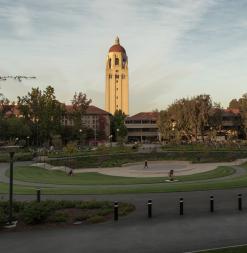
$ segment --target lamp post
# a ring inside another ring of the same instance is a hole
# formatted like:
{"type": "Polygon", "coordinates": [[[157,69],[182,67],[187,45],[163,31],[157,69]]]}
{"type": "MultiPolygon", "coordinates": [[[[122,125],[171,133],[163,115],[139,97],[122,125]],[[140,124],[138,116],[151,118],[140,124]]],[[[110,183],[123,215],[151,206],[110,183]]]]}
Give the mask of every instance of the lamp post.
{"type": "Polygon", "coordinates": [[[117,134],[116,132],[116,140],[118,143],[118,137],[120,129],[118,127],[116,130],[117,134]]]}
{"type": "Polygon", "coordinates": [[[97,126],[95,122],[94,133],[94,144],[96,147],[96,140],[97,142],[96,134],[97,126]]]}
{"type": "Polygon", "coordinates": [[[37,117],[36,122],[36,145],[38,149],[39,143],[39,120],[37,117]]]}
{"type": "Polygon", "coordinates": [[[109,135],[110,147],[112,147],[112,135],[109,135]]]}
{"type": "Polygon", "coordinates": [[[8,222],[6,227],[12,227],[16,225],[17,224],[13,223],[13,188],[13,174],[14,156],[15,152],[22,146],[18,146],[16,145],[14,146],[5,146],[1,147],[1,148],[9,153],[10,161],[10,167],[9,184],[9,211],[8,222]]]}
{"type": "Polygon", "coordinates": [[[27,141],[27,146],[29,150],[29,144],[30,136],[28,136],[26,137],[27,141]]]}
{"type": "Polygon", "coordinates": [[[79,129],[80,139],[80,150],[82,150],[82,129],[79,129]]]}

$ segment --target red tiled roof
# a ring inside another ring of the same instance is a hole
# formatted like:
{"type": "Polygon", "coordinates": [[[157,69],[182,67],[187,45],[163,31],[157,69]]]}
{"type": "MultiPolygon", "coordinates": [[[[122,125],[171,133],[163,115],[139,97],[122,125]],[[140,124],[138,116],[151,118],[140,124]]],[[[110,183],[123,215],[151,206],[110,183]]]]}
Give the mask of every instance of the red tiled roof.
{"type": "Polygon", "coordinates": [[[102,109],[92,105],[88,107],[86,113],[89,114],[111,114],[109,112],[105,111],[102,109]]]}
{"type": "Polygon", "coordinates": [[[157,112],[141,112],[137,114],[126,118],[126,120],[157,120],[158,118],[159,113],[157,112]]]}
{"type": "Polygon", "coordinates": [[[225,112],[236,114],[239,114],[240,112],[240,110],[238,109],[224,109],[224,113],[225,112]]]}
{"type": "Polygon", "coordinates": [[[126,54],[126,52],[124,48],[120,45],[118,44],[114,44],[116,45],[111,46],[109,50],[109,52],[121,52],[125,54],[126,54]]]}
{"type": "MultiPolygon", "coordinates": [[[[87,108],[86,113],[87,114],[97,114],[106,115],[111,114],[95,106],[91,105],[87,108]]],[[[73,106],[71,105],[65,105],[65,107],[67,111],[71,111],[73,108],[73,106]]]]}

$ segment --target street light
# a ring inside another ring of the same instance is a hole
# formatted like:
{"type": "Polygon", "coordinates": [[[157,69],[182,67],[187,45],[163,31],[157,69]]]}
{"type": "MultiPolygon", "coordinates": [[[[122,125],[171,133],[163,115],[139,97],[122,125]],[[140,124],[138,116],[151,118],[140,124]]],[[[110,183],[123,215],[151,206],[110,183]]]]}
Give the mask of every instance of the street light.
{"type": "Polygon", "coordinates": [[[26,137],[27,141],[27,146],[29,150],[29,144],[30,136],[28,136],[26,137]]]}
{"type": "Polygon", "coordinates": [[[82,129],[79,129],[80,137],[80,151],[82,148],[82,129]]]}
{"type": "Polygon", "coordinates": [[[6,227],[13,227],[17,224],[15,223],[13,223],[13,187],[13,172],[14,156],[15,152],[20,148],[22,147],[20,146],[15,145],[13,146],[4,146],[0,148],[2,149],[9,153],[10,159],[10,167],[9,184],[9,213],[8,222],[6,227]]]}
{"type": "Polygon", "coordinates": [[[117,132],[116,137],[116,141],[118,141],[118,136],[120,129],[118,127],[116,130],[117,132]]]}
{"type": "Polygon", "coordinates": [[[97,126],[95,122],[94,133],[94,144],[96,147],[96,140],[97,142],[96,135],[97,126]]]}
{"type": "Polygon", "coordinates": [[[112,137],[114,136],[110,135],[109,134],[110,147],[112,147],[112,137]]]}

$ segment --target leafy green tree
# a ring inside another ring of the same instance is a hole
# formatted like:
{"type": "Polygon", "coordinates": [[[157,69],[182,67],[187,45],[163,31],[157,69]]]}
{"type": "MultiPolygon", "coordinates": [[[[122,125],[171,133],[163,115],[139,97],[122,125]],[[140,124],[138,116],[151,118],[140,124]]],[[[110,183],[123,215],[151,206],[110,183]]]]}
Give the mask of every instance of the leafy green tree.
{"type": "Polygon", "coordinates": [[[123,110],[116,110],[112,119],[112,133],[113,137],[116,141],[123,142],[124,139],[127,135],[127,129],[124,123],[126,116],[124,112],[121,111],[123,110]]]}
{"type": "Polygon", "coordinates": [[[49,86],[43,91],[38,88],[33,88],[27,95],[22,97],[18,97],[18,107],[21,113],[26,121],[30,126],[32,130],[33,134],[35,140],[37,145],[46,141],[51,142],[52,136],[61,132],[63,115],[64,115],[65,111],[64,105],[57,100],[56,100],[54,88],[49,86]]]}
{"type": "Polygon", "coordinates": [[[209,113],[212,107],[212,103],[211,99],[209,95],[200,95],[195,97],[190,98],[184,98],[176,101],[168,107],[166,111],[161,111],[159,116],[158,123],[158,127],[163,138],[167,138],[170,140],[172,139],[178,142],[185,139],[188,140],[192,140],[193,136],[196,141],[198,141],[199,133],[204,141],[205,130],[208,125],[209,117],[209,113]]]}
{"type": "Polygon", "coordinates": [[[86,94],[85,94],[81,92],[77,93],[79,94],[75,93],[72,100],[72,107],[73,109],[71,113],[70,112],[70,117],[72,118],[74,123],[75,129],[79,130],[82,126],[82,118],[84,114],[85,114],[88,107],[91,104],[92,100],[87,98],[86,94]]]}
{"type": "Polygon", "coordinates": [[[6,129],[5,136],[9,139],[17,138],[26,140],[26,137],[31,135],[31,131],[29,126],[27,125],[23,118],[11,117],[6,119],[6,129]]]}

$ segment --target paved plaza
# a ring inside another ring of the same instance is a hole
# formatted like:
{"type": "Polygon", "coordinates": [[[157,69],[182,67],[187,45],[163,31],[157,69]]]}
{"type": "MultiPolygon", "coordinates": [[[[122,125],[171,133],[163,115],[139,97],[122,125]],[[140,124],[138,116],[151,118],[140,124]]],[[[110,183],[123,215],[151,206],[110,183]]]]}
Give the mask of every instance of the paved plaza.
{"type": "MultiPolygon", "coordinates": [[[[247,206],[245,198],[247,195],[247,189],[237,189],[233,190],[210,191],[152,194],[127,195],[83,196],[45,196],[49,199],[74,199],[87,200],[91,199],[129,202],[136,205],[136,211],[129,215],[120,219],[118,222],[110,221],[101,224],[93,225],[84,225],[66,228],[54,229],[46,229],[21,232],[2,232],[0,238],[0,252],[25,253],[30,252],[34,253],[53,252],[59,252],[63,253],[72,252],[78,253],[84,252],[88,253],[101,252],[155,252],[178,253],[201,249],[247,243],[246,235],[247,219],[247,206]],[[146,204],[148,199],[153,199],[153,219],[147,219],[147,208],[146,204]],[[237,193],[243,193],[243,212],[237,210],[237,193]],[[209,199],[210,195],[215,195],[215,213],[209,213],[209,199]],[[180,197],[184,197],[184,216],[179,216],[178,201],[180,197]]],[[[16,196],[15,198],[19,200],[28,200],[35,199],[35,196],[16,196]]],[[[3,197],[8,198],[5,194],[3,197]]]]}

